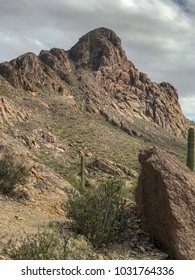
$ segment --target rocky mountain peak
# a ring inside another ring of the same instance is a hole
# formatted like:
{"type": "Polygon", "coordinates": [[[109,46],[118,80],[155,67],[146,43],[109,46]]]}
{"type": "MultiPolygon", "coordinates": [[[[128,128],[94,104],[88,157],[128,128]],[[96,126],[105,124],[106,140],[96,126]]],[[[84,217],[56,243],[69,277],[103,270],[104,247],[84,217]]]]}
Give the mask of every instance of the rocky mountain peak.
{"type": "Polygon", "coordinates": [[[97,70],[101,66],[109,66],[115,64],[121,64],[127,61],[127,58],[123,49],[122,50],[121,42],[120,38],[116,34],[116,33],[111,30],[102,27],[89,32],[85,35],[79,39],[78,43],[71,48],[69,52],[69,56],[73,61],[78,63],[83,66],[89,66],[93,70],[97,70]]]}
{"type": "Polygon", "coordinates": [[[176,137],[186,137],[187,123],[179,104],[177,90],[170,84],[166,82],[158,84],[152,81],[148,76],[137,69],[132,62],[128,61],[124,51],[122,48],[120,38],[112,31],[106,28],[98,28],[88,33],[79,39],[78,43],[72,47],[69,51],[57,48],[53,48],[49,51],[43,49],[38,56],[32,53],[27,53],[9,62],[0,63],[0,73],[12,86],[33,92],[57,93],[61,95],[70,97],[71,100],[77,100],[80,105],[85,107],[90,113],[104,116],[106,120],[119,127],[132,135],[141,135],[141,126],[146,127],[143,123],[145,121],[165,130],[176,137]],[[138,129],[132,126],[141,121],[138,129]]]}
{"type": "Polygon", "coordinates": [[[21,55],[17,58],[10,61],[10,63],[15,69],[19,69],[22,70],[26,67],[30,67],[30,68],[34,69],[34,67],[36,67],[37,60],[38,60],[36,55],[33,53],[30,52],[26,53],[22,55],[21,55]]]}

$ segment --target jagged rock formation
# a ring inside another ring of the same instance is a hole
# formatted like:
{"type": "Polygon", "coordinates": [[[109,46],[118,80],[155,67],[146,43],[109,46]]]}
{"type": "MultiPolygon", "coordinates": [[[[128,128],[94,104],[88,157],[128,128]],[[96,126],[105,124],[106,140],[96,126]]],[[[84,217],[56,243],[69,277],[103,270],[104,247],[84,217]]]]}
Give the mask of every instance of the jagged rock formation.
{"type": "Polygon", "coordinates": [[[119,37],[112,31],[108,29],[104,28],[99,28],[84,35],[75,46],[73,46],[69,52],[69,57],[75,62],[79,65],[86,67],[86,66],[93,70],[98,70],[102,66],[109,66],[115,64],[121,64],[127,62],[127,58],[121,46],[121,41],[119,37]]]}
{"type": "Polygon", "coordinates": [[[14,59],[9,62],[2,63],[0,66],[0,73],[8,82],[16,88],[21,87],[25,90],[34,91],[46,90],[53,91],[57,91],[61,93],[63,89],[61,81],[63,81],[68,84],[71,82],[71,70],[67,55],[65,51],[60,49],[52,49],[49,51],[41,51],[38,57],[32,53],[27,53],[18,57],[19,58],[14,59]]]}
{"type": "Polygon", "coordinates": [[[168,253],[170,258],[177,259],[195,259],[195,186],[195,176],[188,168],[184,166],[174,157],[169,154],[168,153],[157,148],[151,148],[140,153],[139,158],[141,165],[141,170],[136,195],[137,206],[142,220],[145,227],[152,235],[156,242],[162,246],[168,253]]]}
{"type": "Polygon", "coordinates": [[[35,54],[29,53],[22,55],[16,59],[0,64],[0,74],[10,83],[15,87],[21,87],[25,90],[39,92],[56,92],[66,96],[70,96],[74,95],[83,104],[89,112],[102,115],[110,122],[118,126],[132,135],[141,136],[139,129],[133,131],[132,126],[138,119],[151,122],[167,131],[174,136],[178,137],[186,135],[187,125],[179,104],[177,92],[173,86],[164,82],[160,84],[152,82],[148,76],[136,69],[133,63],[128,61],[124,51],[122,48],[120,40],[114,32],[105,28],[98,28],[88,33],[80,39],[78,43],[67,52],[61,49],[54,48],[49,51],[41,51],[38,57],[35,54]]]}

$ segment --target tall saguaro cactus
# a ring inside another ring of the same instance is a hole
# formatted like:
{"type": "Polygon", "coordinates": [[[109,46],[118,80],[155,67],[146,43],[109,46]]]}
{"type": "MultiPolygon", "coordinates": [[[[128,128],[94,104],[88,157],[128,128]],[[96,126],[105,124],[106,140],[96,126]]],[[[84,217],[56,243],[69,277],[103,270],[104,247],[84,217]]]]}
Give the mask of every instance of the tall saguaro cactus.
{"type": "Polygon", "coordinates": [[[190,171],[194,171],[195,167],[195,131],[193,127],[190,127],[188,131],[188,136],[187,153],[187,166],[192,170],[190,171]]]}
{"type": "Polygon", "coordinates": [[[85,177],[83,176],[85,176],[84,172],[85,166],[84,160],[84,156],[82,153],[81,158],[81,167],[80,171],[81,179],[81,187],[84,188],[85,186],[85,177]]]}

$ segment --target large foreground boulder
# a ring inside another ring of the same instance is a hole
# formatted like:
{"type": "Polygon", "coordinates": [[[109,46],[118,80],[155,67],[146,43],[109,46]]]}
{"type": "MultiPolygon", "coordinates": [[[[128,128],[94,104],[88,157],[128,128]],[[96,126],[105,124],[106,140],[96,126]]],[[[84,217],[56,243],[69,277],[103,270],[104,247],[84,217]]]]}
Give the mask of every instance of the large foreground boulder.
{"type": "Polygon", "coordinates": [[[195,174],[193,173],[173,156],[162,150],[155,147],[147,150],[142,151],[139,156],[139,161],[141,164],[141,171],[136,192],[136,200],[138,211],[144,226],[152,235],[157,244],[159,244],[169,255],[171,259],[195,259],[195,174]]]}

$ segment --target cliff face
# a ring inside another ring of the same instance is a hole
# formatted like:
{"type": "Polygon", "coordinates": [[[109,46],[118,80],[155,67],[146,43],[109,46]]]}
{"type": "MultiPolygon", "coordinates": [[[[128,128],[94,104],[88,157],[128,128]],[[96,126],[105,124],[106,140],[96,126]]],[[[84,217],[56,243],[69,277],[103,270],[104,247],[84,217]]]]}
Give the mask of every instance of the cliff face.
{"type": "Polygon", "coordinates": [[[76,45],[72,47],[69,53],[70,58],[76,63],[84,67],[86,66],[93,70],[98,70],[102,66],[108,66],[114,64],[120,64],[127,63],[127,58],[121,46],[121,41],[119,37],[112,31],[108,29],[104,28],[100,28],[95,30],[88,33],[79,39],[79,41],[76,45]]]}
{"type": "Polygon", "coordinates": [[[43,51],[37,56],[32,53],[27,53],[18,57],[19,58],[14,59],[9,62],[7,62],[0,64],[0,74],[12,85],[17,88],[21,87],[25,90],[34,91],[48,90],[53,91],[58,91],[62,83],[70,83],[71,69],[67,55],[66,51],[59,49],[52,49],[49,51],[43,51]]]}
{"type": "MultiPolygon", "coordinates": [[[[176,89],[168,83],[164,82],[160,84],[151,81],[147,74],[143,73],[136,69],[133,63],[128,60],[121,45],[121,41],[113,31],[105,28],[98,28],[88,33],[78,40],[80,41],[68,51],[55,48],[48,51],[43,51],[37,56],[31,53],[25,54],[11,61],[0,64],[0,73],[9,83],[15,87],[30,91],[50,93],[54,92],[62,94],[67,93],[71,94],[92,113],[103,115],[107,120],[132,134],[132,124],[138,120],[144,120],[164,129],[175,137],[186,136],[187,125],[178,101],[178,95],[176,89]]],[[[134,134],[139,135],[138,131],[134,134]]]]}

